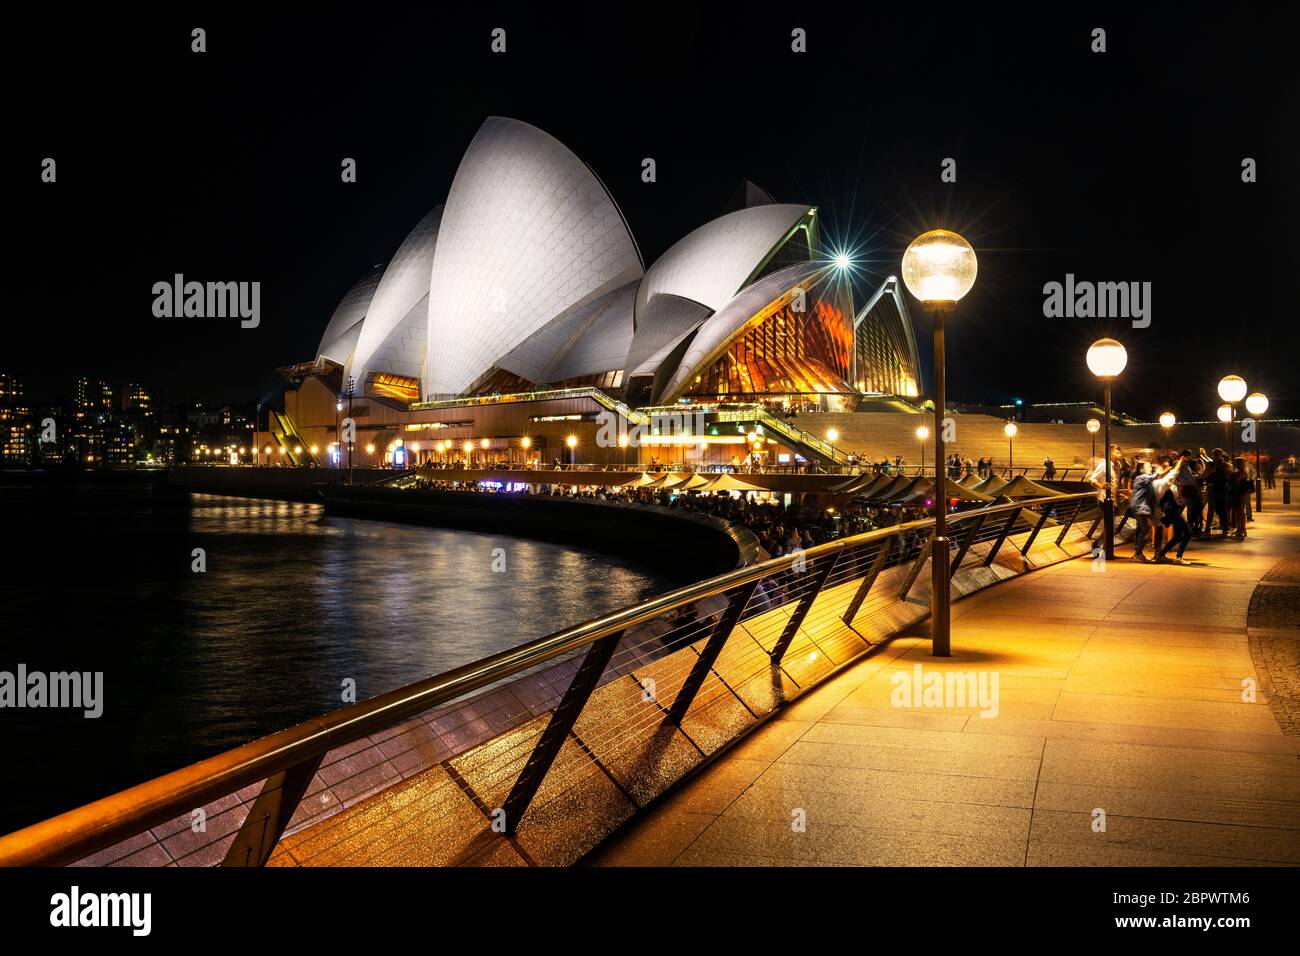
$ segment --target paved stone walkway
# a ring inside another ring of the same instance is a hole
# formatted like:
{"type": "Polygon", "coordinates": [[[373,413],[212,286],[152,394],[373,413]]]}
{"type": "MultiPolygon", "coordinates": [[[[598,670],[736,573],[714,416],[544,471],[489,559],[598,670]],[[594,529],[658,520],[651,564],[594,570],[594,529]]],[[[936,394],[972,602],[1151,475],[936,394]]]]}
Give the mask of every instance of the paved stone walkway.
{"type": "Polygon", "coordinates": [[[1281,560],[1264,576],[1253,594],[1248,612],[1248,630],[1252,657],[1260,674],[1260,682],[1276,720],[1284,732],[1293,736],[1300,736],[1300,557],[1281,560]]]}
{"type": "Polygon", "coordinates": [[[1256,666],[1251,641],[1263,635],[1275,648],[1297,621],[1272,605],[1267,632],[1249,626],[1248,615],[1257,589],[1290,586],[1259,582],[1285,559],[1300,555],[1300,505],[1283,508],[1275,497],[1257,517],[1247,541],[1194,541],[1187,554],[1193,567],[1112,561],[1100,572],[1091,560],[1075,560],[1000,585],[953,605],[953,657],[931,658],[923,624],[894,639],[778,714],[721,759],[615,835],[585,861],[597,865],[1231,865],[1300,864],[1300,738],[1286,734],[1270,706],[1300,684],[1296,658],[1275,654],[1256,666]],[[979,705],[896,706],[898,693],[916,679],[967,672],[998,686],[996,716],[981,716],[979,705]]]}

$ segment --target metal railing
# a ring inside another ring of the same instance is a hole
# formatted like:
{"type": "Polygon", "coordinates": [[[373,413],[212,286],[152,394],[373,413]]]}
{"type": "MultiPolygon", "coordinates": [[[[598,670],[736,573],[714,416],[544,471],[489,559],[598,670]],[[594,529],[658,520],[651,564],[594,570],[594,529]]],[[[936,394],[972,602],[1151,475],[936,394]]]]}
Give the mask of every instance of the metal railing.
{"type": "MultiPolygon", "coordinates": [[[[506,462],[445,465],[435,462],[428,473],[436,476],[439,471],[516,472],[529,475],[541,475],[543,482],[547,475],[566,472],[601,473],[646,473],[691,472],[709,475],[726,472],[736,474],[802,475],[807,474],[835,477],[877,473],[875,463],[808,472],[804,465],[763,465],[754,467],[718,462],[691,464],[680,462],[661,464],[652,471],[649,463],[562,462],[558,467],[547,463],[533,468],[518,462],[506,462]]],[[[991,475],[1006,478],[1022,475],[1035,481],[1082,482],[1090,469],[1078,466],[1053,469],[1051,477],[1042,466],[1015,467],[998,466],[980,477],[991,475]]],[[[904,465],[900,468],[891,464],[878,473],[913,477],[934,475],[934,465],[904,465]]]]}
{"type": "MultiPolygon", "coordinates": [[[[370,736],[384,734],[385,759],[398,760],[393,729],[502,682],[544,673],[566,675],[531,715],[539,726],[449,774],[445,797],[468,792],[484,815],[501,813],[507,836],[528,825],[528,812],[545,783],[550,791],[579,786],[585,774],[619,772],[663,736],[689,727],[688,715],[723,698],[739,700],[751,722],[774,710],[773,689],[789,678],[809,687],[871,646],[852,626],[866,609],[918,601],[908,595],[929,585],[921,573],[930,553],[935,522],[927,518],[840,539],[720,575],[321,716],[0,838],[0,865],[59,865],[73,863],[111,847],[136,847],[148,831],[259,784],[255,799],[246,791],[247,813],[238,825],[224,828],[171,862],[251,866],[265,865],[322,768],[344,768],[370,736]],[[654,681],[655,693],[616,707],[622,676],[654,681]],[[886,569],[900,568],[881,585],[886,569]]],[[[1090,539],[1101,519],[1093,493],[1079,493],[1024,500],[954,513],[948,521],[953,573],[1002,560],[1010,541],[1020,556],[1061,542],[1087,521],[1090,539]]],[[[348,844],[352,862],[363,862],[393,850],[393,836],[376,835],[371,844],[348,844]]],[[[1000,561],[1017,574],[1028,565],[1000,561]]],[[[344,770],[331,774],[335,787],[344,770]]]]}

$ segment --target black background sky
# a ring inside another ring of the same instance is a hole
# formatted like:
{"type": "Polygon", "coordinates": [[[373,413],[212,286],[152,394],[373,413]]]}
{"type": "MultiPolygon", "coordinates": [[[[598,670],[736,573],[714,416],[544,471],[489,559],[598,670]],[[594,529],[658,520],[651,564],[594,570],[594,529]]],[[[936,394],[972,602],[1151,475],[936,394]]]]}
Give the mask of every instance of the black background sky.
{"type": "MultiPolygon", "coordinates": [[[[0,340],[0,368],[20,373],[34,398],[65,397],[78,374],[150,384],[169,400],[242,401],[270,393],[274,367],[311,358],[336,301],[370,265],[387,259],[421,215],[444,200],[463,150],[487,115],[513,116],[551,132],[597,171],[628,219],[647,265],[689,230],[721,213],[745,177],[781,199],[818,205],[824,239],[856,246],[867,281],[895,272],[903,247],[921,230],[942,225],[964,233],[979,253],[979,281],[950,324],[949,395],[960,400],[1063,401],[1092,396],[1082,353],[1096,336],[1115,333],[1130,349],[1130,365],[1116,392],[1116,406],[1149,417],[1169,406],[1183,420],[1212,418],[1218,377],[1233,370],[1272,396],[1276,414],[1298,416],[1297,177],[1294,25],[1269,7],[1170,5],[1154,9],[963,4],[946,13],[942,6],[672,4],[358,5],[261,8],[221,6],[8,10],[9,144],[11,305],[0,340]],[[192,279],[261,281],[263,323],[250,331],[231,321],[154,319],[151,286],[179,272],[192,279]],[[1123,321],[1043,318],[1042,285],[1070,273],[1094,281],[1152,281],[1152,326],[1136,331],[1123,321]],[[58,184],[39,183],[42,157],[58,160],[58,184]],[[189,53],[192,27],[208,29],[208,53],[189,53]],[[489,31],[507,28],[508,53],[489,53],[489,31]],[[359,183],[340,183],[342,157],[358,160],[359,183]],[[809,53],[790,53],[790,30],[807,29],[809,53]],[[1241,159],[1258,160],[1259,183],[1241,183],[1241,159]],[[1107,29],[1108,53],[1089,52],[1092,28],[1107,29]],[[958,183],[940,182],[941,159],[957,158],[958,183]],[[640,182],[642,158],[657,160],[658,182],[640,182]]],[[[918,312],[918,339],[927,340],[930,322],[918,312]]]]}

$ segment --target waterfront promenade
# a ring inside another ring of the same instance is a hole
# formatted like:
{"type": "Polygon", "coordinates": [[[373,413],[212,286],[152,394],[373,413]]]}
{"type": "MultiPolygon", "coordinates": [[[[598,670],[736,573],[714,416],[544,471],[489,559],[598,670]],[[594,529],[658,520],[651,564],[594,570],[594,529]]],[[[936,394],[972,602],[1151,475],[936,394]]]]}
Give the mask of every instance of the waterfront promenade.
{"type": "Polygon", "coordinates": [[[1300,857],[1300,505],[1283,506],[1275,492],[1243,541],[1194,541],[1187,554],[1194,566],[1132,564],[1128,547],[1100,573],[1086,557],[1018,577],[953,604],[952,658],[931,658],[924,620],[877,647],[855,664],[793,703],[586,858],[590,865],[1295,865],[1300,857]],[[912,676],[918,663],[926,671],[998,674],[997,716],[981,717],[978,707],[894,707],[895,675],[912,676]]]}

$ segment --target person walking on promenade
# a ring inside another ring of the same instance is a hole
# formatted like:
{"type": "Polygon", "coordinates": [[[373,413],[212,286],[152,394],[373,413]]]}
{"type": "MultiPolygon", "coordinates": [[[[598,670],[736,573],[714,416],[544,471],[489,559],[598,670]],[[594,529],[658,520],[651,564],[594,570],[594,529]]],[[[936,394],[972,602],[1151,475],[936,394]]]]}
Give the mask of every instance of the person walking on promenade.
{"type": "Polygon", "coordinates": [[[1145,463],[1139,463],[1137,475],[1133,479],[1129,510],[1136,520],[1133,560],[1142,563],[1149,563],[1150,559],[1145,554],[1146,547],[1151,542],[1154,516],[1157,504],[1156,493],[1154,485],[1155,475],[1150,472],[1150,466],[1145,463]]]}
{"type": "Polygon", "coordinates": [[[1181,565],[1190,564],[1183,557],[1186,548],[1191,539],[1191,529],[1182,514],[1183,503],[1179,501],[1177,494],[1178,487],[1177,478],[1187,460],[1180,456],[1172,468],[1153,483],[1161,515],[1162,524],[1173,529],[1173,537],[1156,552],[1156,563],[1169,562],[1168,554],[1171,549],[1177,549],[1172,562],[1181,565]]]}

